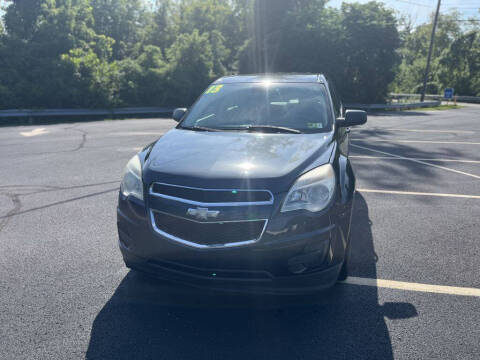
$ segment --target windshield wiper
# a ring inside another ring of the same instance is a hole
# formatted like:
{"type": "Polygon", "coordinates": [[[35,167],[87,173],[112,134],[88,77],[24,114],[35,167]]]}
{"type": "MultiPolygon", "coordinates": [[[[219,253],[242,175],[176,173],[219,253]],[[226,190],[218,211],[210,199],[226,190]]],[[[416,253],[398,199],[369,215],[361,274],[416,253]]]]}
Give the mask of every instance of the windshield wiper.
{"type": "Polygon", "coordinates": [[[177,126],[181,129],[183,129],[195,131],[220,131],[219,129],[206,127],[196,126],[185,126],[179,125],[181,126],[177,126]]]}
{"type": "Polygon", "coordinates": [[[233,127],[227,127],[213,128],[198,126],[185,126],[179,125],[178,128],[183,129],[195,131],[213,131],[215,132],[228,130],[235,131],[247,131],[256,132],[254,131],[277,133],[291,133],[300,134],[301,131],[292,128],[270,125],[252,125],[233,127]]]}
{"type": "Polygon", "coordinates": [[[254,131],[259,130],[265,130],[273,132],[294,133],[298,134],[302,132],[298,130],[291,128],[279,126],[269,125],[250,125],[249,127],[248,125],[248,130],[254,131]]]}
{"type": "Polygon", "coordinates": [[[235,127],[226,127],[221,129],[224,130],[243,130],[255,132],[256,131],[260,131],[276,133],[292,133],[299,134],[302,132],[296,129],[286,127],[271,125],[247,125],[249,126],[235,127]]]}

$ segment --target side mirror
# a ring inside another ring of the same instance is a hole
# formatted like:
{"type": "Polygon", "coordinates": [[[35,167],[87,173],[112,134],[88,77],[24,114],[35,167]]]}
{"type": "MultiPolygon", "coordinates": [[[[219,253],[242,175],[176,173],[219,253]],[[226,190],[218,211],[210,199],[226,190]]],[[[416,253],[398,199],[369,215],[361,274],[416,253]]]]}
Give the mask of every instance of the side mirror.
{"type": "Polygon", "coordinates": [[[367,114],[365,111],[361,110],[346,110],[345,117],[344,119],[340,118],[336,120],[336,123],[337,127],[347,127],[365,124],[367,121],[367,114]]]}
{"type": "Polygon", "coordinates": [[[172,119],[178,122],[179,122],[185,114],[187,112],[187,108],[176,108],[173,112],[172,119]]]}

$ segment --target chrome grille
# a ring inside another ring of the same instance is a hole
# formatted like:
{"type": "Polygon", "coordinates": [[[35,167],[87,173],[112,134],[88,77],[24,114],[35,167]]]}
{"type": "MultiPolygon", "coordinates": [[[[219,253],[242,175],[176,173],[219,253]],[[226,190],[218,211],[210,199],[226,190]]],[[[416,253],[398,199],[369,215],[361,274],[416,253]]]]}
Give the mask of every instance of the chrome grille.
{"type": "Polygon", "coordinates": [[[151,195],[182,202],[189,204],[203,206],[233,206],[266,205],[273,204],[273,194],[267,190],[223,189],[205,189],[181,186],[162,183],[154,183],[150,188],[151,195]]]}
{"type": "Polygon", "coordinates": [[[231,247],[251,244],[259,241],[266,228],[274,200],[271,192],[267,190],[221,189],[205,189],[158,183],[153,183],[150,188],[150,216],[153,229],[161,235],[173,241],[197,248],[212,248],[231,247]]]}
{"type": "Polygon", "coordinates": [[[153,211],[153,220],[157,229],[179,241],[186,244],[193,244],[204,247],[223,247],[234,246],[239,244],[252,243],[259,239],[266,224],[266,220],[227,221],[221,222],[203,222],[175,216],[157,211],[153,211]]]}

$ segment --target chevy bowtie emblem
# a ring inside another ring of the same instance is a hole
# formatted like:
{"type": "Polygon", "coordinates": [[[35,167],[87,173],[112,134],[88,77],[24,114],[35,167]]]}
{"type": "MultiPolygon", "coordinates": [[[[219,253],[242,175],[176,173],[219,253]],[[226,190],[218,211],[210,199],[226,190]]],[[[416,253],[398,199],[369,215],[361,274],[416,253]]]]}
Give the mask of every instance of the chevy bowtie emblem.
{"type": "Polygon", "coordinates": [[[194,217],[200,220],[206,220],[210,218],[215,218],[219,215],[219,211],[208,210],[208,208],[204,208],[198,207],[196,209],[192,208],[187,209],[187,215],[193,216],[194,217]]]}

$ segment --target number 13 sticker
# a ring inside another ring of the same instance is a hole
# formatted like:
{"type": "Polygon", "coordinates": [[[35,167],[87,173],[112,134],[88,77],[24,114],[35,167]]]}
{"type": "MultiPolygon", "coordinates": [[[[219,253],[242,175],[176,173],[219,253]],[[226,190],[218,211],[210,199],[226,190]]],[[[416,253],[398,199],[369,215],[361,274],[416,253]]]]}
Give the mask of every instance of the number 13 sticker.
{"type": "Polygon", "coordinates": [[[218,93],[221,89],[224,86],[222,85],[213,85],[211,86],[206,90],[205,94],[211,94],[218,93]]]}

